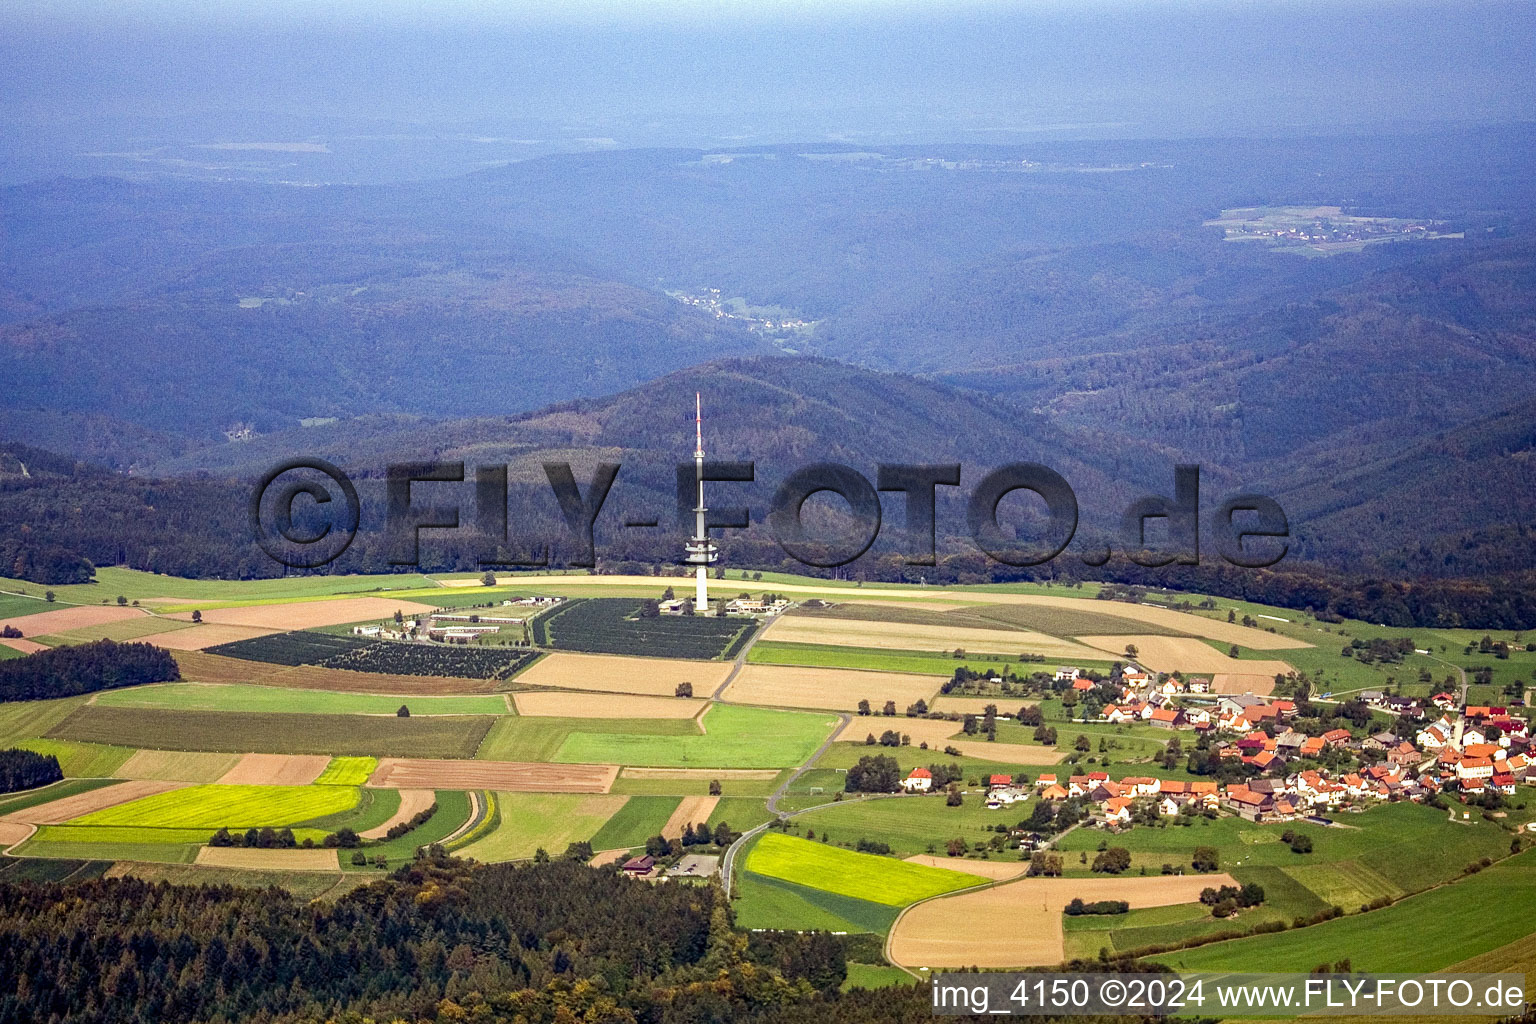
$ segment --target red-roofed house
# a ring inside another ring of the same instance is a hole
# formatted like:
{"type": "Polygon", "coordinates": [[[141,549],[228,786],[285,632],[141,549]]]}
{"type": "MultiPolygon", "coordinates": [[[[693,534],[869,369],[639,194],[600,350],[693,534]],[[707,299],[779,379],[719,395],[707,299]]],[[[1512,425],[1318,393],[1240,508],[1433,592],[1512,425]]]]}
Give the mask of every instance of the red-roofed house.
{"type": "Polygon", "coordinates": [[[926,792],[930,790],[933,782],[932,774],[927,768],[920,767],[914,768],[902,783],[903,787],[910,792],[926,792]]]}

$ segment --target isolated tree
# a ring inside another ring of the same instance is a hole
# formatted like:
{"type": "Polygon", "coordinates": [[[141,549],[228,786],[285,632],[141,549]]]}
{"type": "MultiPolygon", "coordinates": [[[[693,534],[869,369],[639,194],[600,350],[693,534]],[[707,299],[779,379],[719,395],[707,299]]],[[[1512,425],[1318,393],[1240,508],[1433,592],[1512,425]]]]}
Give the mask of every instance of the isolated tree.
{"type": "Polygon", "coordinates": [[[866,699],[861,699],[857,705],[857,713],[862,716],[869,716],[872,712],[870,702],[866,699]]]}
{"type": "Polygon", "coordinates": [[[492,587],[496,585],[497,581],[494,571],[487,571],[481,578],[482,585],[488,587],[492,587]]]}
{"type": "Polygon", "coordinates": [[[199,624],[202,620],[202,614],[200,610],[194,610],[192,613],[192,621],[199,624]]]}
{"type": "Polygon", "coordinates": [[[1219,855],[1217,850],[1210,846],[1197,846],[1193,852],[1191,864],[1194,870],[1200,872],[1209,872],[1216,871],[1219,867],[1219,855]]]}
{"type": "Polygon", "coordinates": [[[721,796],[723,791],[721,783],[717,780],[711,780],[708,789],[709,795],[714,796],[721,796]]]}
{"type": "Polygon", "coordinates": [[[410,712],[407,705],[402,704],[396,713],[398,718],[410,718],[410,712]]]}
{"type": "Polygon", "coordinates": [[[670,601],[675,600],[675,592],[673,587],[669,585],[664,591],[662,597],[662,601],[670,601]]]}
{"type": "Polygon", "coordinates": [[[116,599],[116,603],[120,606],[125,606],[128,604],[128,600],[125,596],[119,595],[116,599]]]}
{"type": "Polygon", "coordinates": [[[45,593],[45,601],[51,603],[56,600],[56,596],[55,592],[51,590],[47,590],[45,593]]]}
{"type": "Polygon", "coordinates": [[[896,716],[897,712],[896,706],[894,700],[887,700],[883,707],[883,716],[892,717],[896,716]]]}
{"type": "Polygon", "coordinates": [[[1139,651],[1135,644],[1128,644],[1125,647],[1125,654],[1128,659],[1134,660],[1138,657],[1139,651]]]}

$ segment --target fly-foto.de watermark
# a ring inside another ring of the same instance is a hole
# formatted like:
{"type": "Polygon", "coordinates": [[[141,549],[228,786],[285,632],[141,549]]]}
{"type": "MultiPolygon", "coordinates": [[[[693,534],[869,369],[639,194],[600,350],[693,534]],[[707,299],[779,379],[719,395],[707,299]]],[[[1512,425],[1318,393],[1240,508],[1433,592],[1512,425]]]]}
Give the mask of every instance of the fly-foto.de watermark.
{"type": "MultiPolygon", "coordinates": [[[[384,536],[390,565],[419,565],[420,531],[472,528],[485,549],[476,556],[482,566],[548,566],[551,542],[559,538],[570,547],[563,564],[586,568],[596,565],[595,528],[621,476],[621,463],[598,463],[583,483],[567,461],[542,464],[567,534],[562,538],[521,536],[508,514],[508,466],[481,464],[468,473],[464,462],[411,462],[387,467],[384,536]],[[464,488],[458,505],[422,505],[413,500],[414,485],[459,484],[464,488]]],[[[822,462],[790,472],[775,489],[765,520],[773,537],[789,558],[822,569],[849,564],[870,549],[882,531],[881,492],[898,495],[904,509],[903,559],[910,565],[936,565],[939,489],[962,487],[961,464],[881,463],[873,480],[850,466],[822,462]],[[838,495],[847,506],[844,529],[835,536],[814,536],[804,517],[806,501],[823,492],[838,495]]],[[[1150,494],[1130,503],[1120,517],[1123,553],[1134,562],[1147,567],[1200,564],[1203,539],[1228,565],[1260,569],[1278,563],[1288,550],[1289,525],[1281,506],[1270,497],[1246,492],[1225,497],[1202,525],[1199,466],[1177,465],[1172,496],[1150,494]],[[1147,539],[1160,521],[1167,539],[1154,550],[1147,539]]],[[[317,568],[345,553],[362,527],[362,506],[354,483],[335,465],[316,458],[295,458],[272,467],[255,486],[248,507],[253,538],[271,558],[291,568],[317,568]]],[[[1058,472],[1038,463],[1018,461],[987,471],[965,494],[965,530],[978,550],[999,563],[1019,567],[1043,565],[1064,554],[1079,530],[1079,504],[1070,484],[1058,472]],[[999,506],[1009,494],[1030,492],[1045,504],[1041,526],[1028,541],[1012,537],[999,522],[999,506]]],[[[706,480],[719,489],[757,479],[754,461],[696,461],[678,463],[676,523],[695,534],[693,547],[712,546],[708,531],[748,528],[753,518],[748,507],[705,508],[702,496],[706,480]]],[[[1113,553],[1108,544],[1076,549],[1073,557],[1091,568],[1105,564],[1113,553]]],[[[625,529],[659,530],[664,516],[624,518],[625,529]]]]}

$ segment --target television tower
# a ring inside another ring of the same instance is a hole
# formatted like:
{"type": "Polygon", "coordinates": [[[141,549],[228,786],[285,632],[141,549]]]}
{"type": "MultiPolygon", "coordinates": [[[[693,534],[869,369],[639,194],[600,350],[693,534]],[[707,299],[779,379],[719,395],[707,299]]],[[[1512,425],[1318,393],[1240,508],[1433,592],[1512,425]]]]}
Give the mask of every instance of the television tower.
{"type": "Polygon", "coordinates": [[[706,507],[704,503],[704,452],[702,443],[701,398],[696,391],[696,447],[695,452],[696,482],[695,535],[685,543],[686,554],[685,563],[695,567],[696,591],[694,606],[696,613],[708,614],[708,567],[718,559],[718,550],[708,536],[706,526],[706,507]]]}

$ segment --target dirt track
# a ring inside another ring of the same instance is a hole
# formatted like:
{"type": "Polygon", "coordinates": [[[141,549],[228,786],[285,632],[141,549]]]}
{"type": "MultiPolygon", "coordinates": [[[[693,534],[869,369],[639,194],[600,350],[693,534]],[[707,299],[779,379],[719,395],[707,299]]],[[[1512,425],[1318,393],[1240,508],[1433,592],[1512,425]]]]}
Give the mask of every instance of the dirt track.
{"type": "Polygon", "coordinates": [[[618,765],[573,765],[465,760],[444,760],[383,758],[367,785],[378,787],[444,789],[486,789],[514,792],[607,793],[618,775],[618,765]]]}
{"type": "Polygon", "coordinates": [[[1126,900],[1133,909],[1194,902],[1205,887],[1239,884],[1227,874],[1081,878],[1029,878],[915,905],[900,917],[891,933],[888,952],[894,962],[907,967],[949,967],[967,965],[1001,968],[1059,964],[1065,957],[1060,911],[1075,897],[1087,901],[1126,900]]]}

